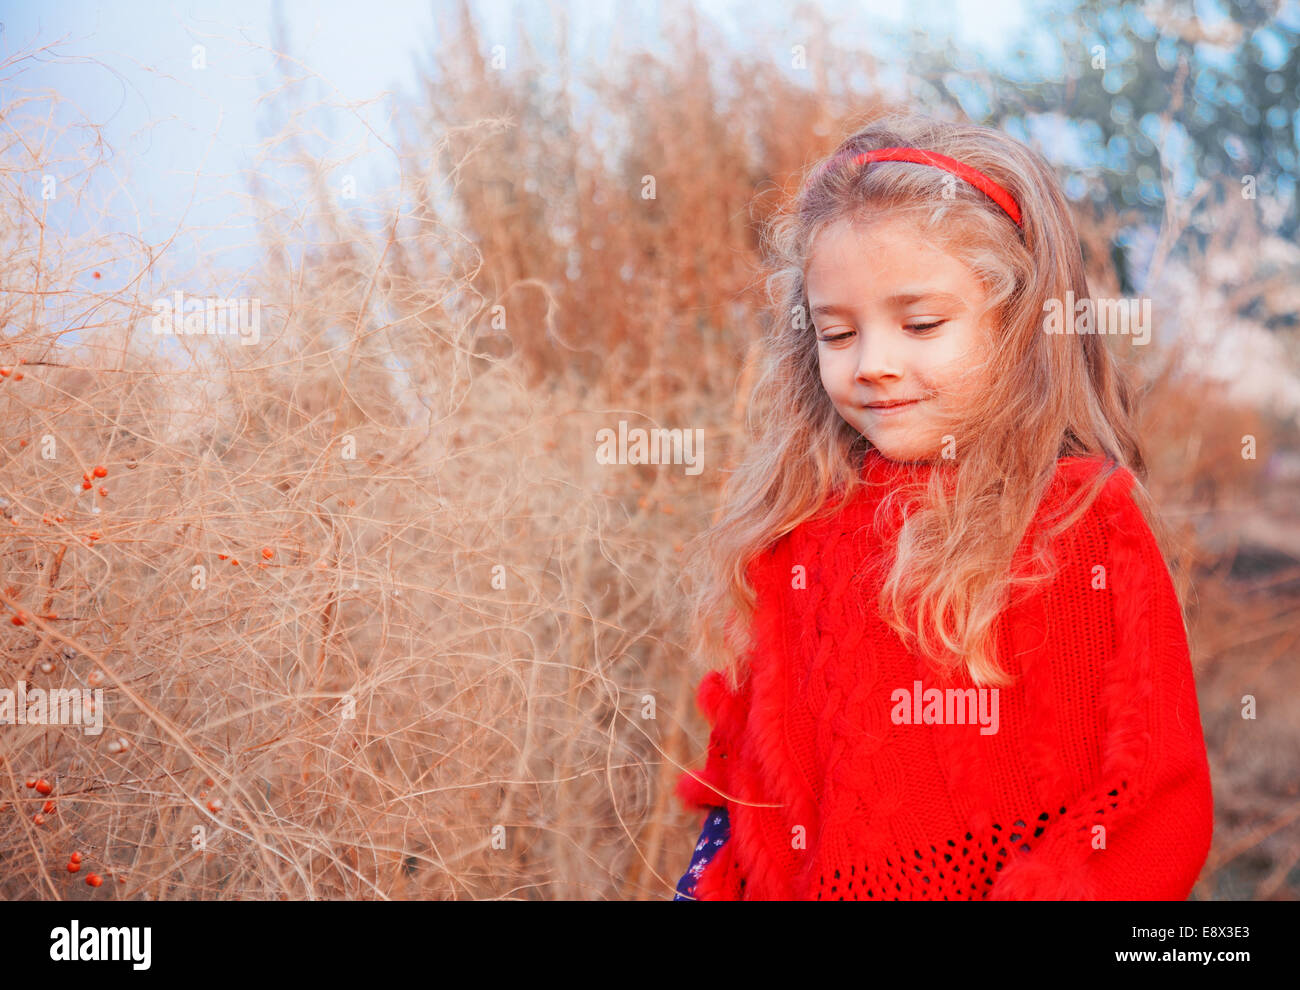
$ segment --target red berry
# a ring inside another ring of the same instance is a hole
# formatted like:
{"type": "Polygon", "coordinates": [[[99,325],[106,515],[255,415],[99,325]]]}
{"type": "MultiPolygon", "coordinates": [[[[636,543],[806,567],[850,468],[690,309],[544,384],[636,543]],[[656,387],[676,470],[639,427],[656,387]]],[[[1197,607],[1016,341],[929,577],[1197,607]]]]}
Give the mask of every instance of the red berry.
{"type": "Polygon", "coordinates": [[[42,778],[43,779],[38,779],[35,785],[35,789],[43,796],[49,795],[52,791],[52,786],[46,779],[42,778]]]}
{"type": "Polygon", "coordinates": [[[51,800],[47,800],[44,804],[42,809],[44,813],[49,814],[53,813],[55,810],[55,803],[51,800]]]}
{"type": "Polygon", "coordinates": [[[35,825],[39,826],[44,824],[45,820],[44,815],[38,813],[33,816],[33,821],[35,825]]]}
{"type": "Polygon", "coordinates": [[[73,860],[68,863],[66,868],[68,873],[75,873],[79,871],[81,867],[78,861],[73,860]]]}
{"type": "Polygon", "coordinates": [[[102,274],[98,271],[94,271],[92,276],[96,279],[100,279],[102,274]]]}
{"type": "Polygon", "coordinates": [[[70,861],[74,863],[80,863],[82,860],[82,854],[78,851],[73,851],[70,856],[70,861]]]}
{"type": "Polygon", "coordinates": [[[28,778],[25,782],[25,786],[30,789],[36,787],[37,781],[35,778],[28,778]]]}
{"type": "Polygon", "coordinates": [[[92,482],[87,479],[82,481],[82,490],[90,490],[93,486],[92,482]]]}
{"type": "Polygon", "coordinates": [[[98,887],[102,885],[102,879],[98,874],[90,873],[86,878],[86,882],[89,886],[98,887]]]}
{"type": "Polygon", "coordinates": [[[266,548],[263,548],[262,553],[263,557],[268,560],[272,559],[274,555],[274,551],[270,547],[266,548]]]}
{"type": "Polygon", "coordinates": [[[96,465],[93,469],[93,473],[94,477],[101,478],[105,477],[107,474],[107,469],[102,465],[96,465]]]}
{"type": "Polygon", "coordinates": [[[104,498],[107,494],[107,490],[105,486],[100,486],[98,490],[100,496],[104,498]]]}

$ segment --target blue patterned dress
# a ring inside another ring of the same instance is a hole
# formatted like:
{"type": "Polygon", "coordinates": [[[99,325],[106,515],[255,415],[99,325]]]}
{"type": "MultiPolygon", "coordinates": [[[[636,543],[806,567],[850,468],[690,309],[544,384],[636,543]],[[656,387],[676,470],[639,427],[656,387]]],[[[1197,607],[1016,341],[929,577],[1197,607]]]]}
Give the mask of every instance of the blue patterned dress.
{"type": "Polygon", "coordinates": [[[695,900],[694,894],[696,883],[704,868],[726,841],[729,834],[729,824],[727,811],[724,805],[712,808],[705,819],[702,831],[689,867],[678,882],[676,895],[673,901],[695,900]]]}

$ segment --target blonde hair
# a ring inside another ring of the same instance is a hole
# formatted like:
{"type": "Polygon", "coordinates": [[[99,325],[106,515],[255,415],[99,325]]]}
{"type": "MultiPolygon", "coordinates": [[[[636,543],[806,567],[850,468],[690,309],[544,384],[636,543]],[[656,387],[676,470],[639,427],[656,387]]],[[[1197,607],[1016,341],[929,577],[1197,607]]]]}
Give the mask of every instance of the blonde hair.
{"type": "Polygon", "coordinates": [[[747,409],[748,455],[727,481],[716,520],[688,547],[687,572],[702,576],[691,596],[693,653],[712,666],[725,666],[735,691],[752,641],[749,629],[756,597],[747,572],[754,557],[805,520],[831,511],[863,484],[861,466],[871,443],[840,416],[823,387],[804,279],[816,235],[835,220],[907,216],[936,244],[963,262],[985,287],[989,309],[997,315],[987,368],[991,387],[975,394],[958,459],[890,496],[914,498],[878,601],[883,620],[943,675],[962,665],[978,686],[1009,683],[994,654],[995,620],[1014,592],[1033,587],[1052,576],[1048,542],[1086,511],[1112,472],[1122,464],[1136,477],[1132,496],[1162,544],[1168,539],[1144,484],[1147,470],[1135,424],[1133,387],[1111,358],[1101,334],[1043,333],[1045,301],[1089,298],[1079,236],[1051,165],[1037,153],[995,129],[896,113],[877,119],[846,138],[831,155],[806,170],[797,196],[764,230],[768,295],[775,312],[747,409]],[[854,169],[839,156],[893,145],[932,150],[974,167],[1007,189],[1022,209],[1023,231],[983,193],[938,167],[888,161],[854,169]],[[1102,456],[1113,462],[1075,495],[1036,537],[1028,572],[1013,573],[1012,561],[1062,456],[1102,456]]]}

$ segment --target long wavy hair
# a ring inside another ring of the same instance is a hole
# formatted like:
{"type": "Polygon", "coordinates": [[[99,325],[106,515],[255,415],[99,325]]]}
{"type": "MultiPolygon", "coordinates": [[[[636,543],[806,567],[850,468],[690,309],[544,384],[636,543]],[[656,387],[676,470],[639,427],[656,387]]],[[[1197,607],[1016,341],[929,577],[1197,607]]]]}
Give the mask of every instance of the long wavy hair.
{"type": "Polygon", "coordinates": [[[912,508],[898,535],[878,604],[882,619],[944,676],[962,666],[976,685],[1005,685],[1010,679],[995,657],[995,619],[1017,592],[1025,592],[1053,575],[1048,542],[1085,513],[1111,473],[1121,464],[1134,474],[1133,498],[1163,549],[1169,536],[1145,487],[1147,469],[1135,423],[1135,387],[1114,363],[1102,334],[1044,333],[1045,301],[1090,298],[1077,230],[1057,179],[1045,158],[995,129],[907,114],[879,117],[846,138],[833,153],[805,170],[796,198],[782,207],[762,232],[771,316],[747,409],[748,453],[723,486],[722,502],[712,524],[687,547],[686,574],[697,578],[690,593],[692,653],[712,667],[726,669],[736,690],[752,643],[750,628],[756,597],[748,569],[754,557],[806,520],[832,511],[864,483],[861,470],[870,442],[840,416],[823,387],[804,278],[817,233],[843,217],[857,222],[905,216],[933,243],[963,262],[982,283],[993,319],[987,382],[964,411],[959,455],[941,471],[918,472],[885,499],[906,498],[912,508]],[[1007,189],[1022,208],[1023,230],[983,193],[940,168],[889,161],[856,168],[847,160],[860,152],[894,145],[933,150],[979,169],[1007,189]],[[1012,565],[1062,456],[1105,457],[1107,468],[1076,492],[1036,536],[1025,569],[1012,565]]]}

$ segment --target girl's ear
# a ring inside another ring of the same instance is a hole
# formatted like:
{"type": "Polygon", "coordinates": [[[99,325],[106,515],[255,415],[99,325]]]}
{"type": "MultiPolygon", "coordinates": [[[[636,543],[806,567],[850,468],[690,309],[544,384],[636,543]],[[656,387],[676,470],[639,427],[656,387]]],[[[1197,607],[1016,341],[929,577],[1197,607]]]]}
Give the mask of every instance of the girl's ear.
{"type": "Polygon", "coordinates": [[[977,325],[987,352],[992,353],[1002,333],[1002,322],[1005,311],[1003,307],[990,305],[981,314],[977,325]]]}

